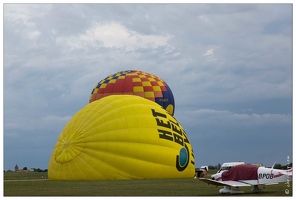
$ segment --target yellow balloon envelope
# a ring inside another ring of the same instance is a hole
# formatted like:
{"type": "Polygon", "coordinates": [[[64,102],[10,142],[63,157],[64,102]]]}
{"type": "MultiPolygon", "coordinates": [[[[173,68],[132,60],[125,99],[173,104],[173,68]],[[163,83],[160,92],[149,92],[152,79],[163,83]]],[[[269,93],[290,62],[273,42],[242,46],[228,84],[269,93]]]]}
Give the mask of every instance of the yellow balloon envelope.
{"type": "Polygon", "coordinates": [[[193,178],[195,171],[194,160],[194,156],[191,144],[183,128],[174,117],[156,103],[138,96],[130,95],[112,95],[88,104],[74,115],[72,119],[67,123],[60,135],[52,153],[49,163],[48,170],[48,176],[50,180],[93,180],[126,179],[161,178],[193,178]]]}

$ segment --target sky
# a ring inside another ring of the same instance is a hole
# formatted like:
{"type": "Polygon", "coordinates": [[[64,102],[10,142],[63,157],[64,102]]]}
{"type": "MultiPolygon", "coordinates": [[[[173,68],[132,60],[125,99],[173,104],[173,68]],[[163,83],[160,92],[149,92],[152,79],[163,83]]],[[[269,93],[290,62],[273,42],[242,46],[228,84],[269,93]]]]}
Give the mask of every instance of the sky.
{"type": "Polygon", "coordinates": [[[3,7],[3,101],[3,170],[13,169],[16,164],[20,167],[47,169],[50,157],[59,134],[72,116],[87,104],[92,90],[99,81],[110,75],[120,71],[132,69],[139,70],[153,74],[163,79],[172,90],[175,101],[175,117],[186,131],[194,151],[196,167],[234,161],[243,161],[247,163],[261,163],[269,167],[275,162],[286,165],[288,155],[292,163],[292,61],[293,57],[292,40],[292,4],[203,4],[199,3],[187,4],[126,4],[13,4],[5,3],[3,7]]]}

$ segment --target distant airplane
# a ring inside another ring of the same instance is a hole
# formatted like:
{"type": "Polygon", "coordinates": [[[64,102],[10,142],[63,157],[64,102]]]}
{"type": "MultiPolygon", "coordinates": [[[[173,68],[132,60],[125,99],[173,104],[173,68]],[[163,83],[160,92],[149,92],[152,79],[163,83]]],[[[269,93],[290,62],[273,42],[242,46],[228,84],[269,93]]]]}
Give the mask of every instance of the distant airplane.
{"type": "Polygon", "coordinates": [[[223,186],[225,187],[219,190],[220,193],[229,193],[234,194],[239,193],[243,193],[243,191],[239,190],[239,187],[246,186],[254,186],[251,192],[257,193],[263,191],[257,185],[268,185],[277,184],[281,182],[287,182],[292,181],[292,169],[286,170],[280,170],[271,168],[261,167],[255,165],[249,164],[240,164],[230,168],[229,170],[219,171],[211,176],[212,179],[200,178],[198,179],[204,182],[218,186],[223,186]],[[233,187],[231,191],[229,187],[233,187]]]}

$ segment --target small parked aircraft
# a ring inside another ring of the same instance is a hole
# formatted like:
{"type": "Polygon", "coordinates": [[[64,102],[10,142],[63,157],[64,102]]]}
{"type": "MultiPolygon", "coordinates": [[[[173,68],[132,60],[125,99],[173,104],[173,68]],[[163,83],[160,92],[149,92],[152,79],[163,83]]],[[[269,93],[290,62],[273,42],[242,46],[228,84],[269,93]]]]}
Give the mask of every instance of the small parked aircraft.
{"type": "Polygon", "coordinates": [[[212,175],[212,179],[200,178],[199,179],[204,182],[218,186],[226,186],[218,191],[221,193],[229,193],[234,194],[239,193],[243,193],[243,191],[239,190],[239,187],[246,186],[254,186],[251,192],[257,193],[263,191],[257,185],[266,185],[277,184],[281,182],[287,182],[292,181],[292,169],[284,170],[280,170],[271,168],[261,167],[255,165],[249,164],[240,164],[230,168],[229,170],[221,171],[217,173],[212,175]],[[229,187],[233,187],[231,191],[229,187]]]}

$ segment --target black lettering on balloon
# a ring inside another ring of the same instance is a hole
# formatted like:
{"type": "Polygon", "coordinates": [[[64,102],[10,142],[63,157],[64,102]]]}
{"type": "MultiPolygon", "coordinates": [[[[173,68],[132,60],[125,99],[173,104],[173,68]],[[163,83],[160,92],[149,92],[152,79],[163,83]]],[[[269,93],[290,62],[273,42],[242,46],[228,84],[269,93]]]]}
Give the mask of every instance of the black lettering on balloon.
{"type": "Polygon", "coordinates": [[[172,133],[171,132],[159,129],[158,128],[158,132],[161,134],[159,134],[159,138],[165,139],[168,140],[173,141],[172,133]]]}
{"type": "Polygon", "coordinates": [[[167,118],[165,114],[157,112],[153,109],[151,109],[152,111],[153,116],[156,117],[160,117],[167,118]]]}
{"type": "MultiPolygon", "coordinates": [[[[190,143],[187,136],[185,131],[184,130],[176,120],[175,121],[167,118],[167,115],[160,112],[158,112],[153,109],[151,109],[153,115],[155,119],[156,123],[159,128],[160,129],[157,129],[159,134],[159,138],[162,139],[168,140],[176,143],[183,147],[185,147],[187,151],[187,159],[185,164],[181,166],[180,155],[176,155],[176,169],[181,172],[182,171],[186,169],[190,160],[190,163],[194,165],[194,161],[190,159],[190,155],[194,158],[193,151],[192,149],[190,153],[186,143],[190,144],[190,143]],[[169,130],[163,130],[165,129],[163,128],[167,129],[169,130]]],[[[173,119],[175,119],[174,116],[173,119]]]]}
{"type": "Polygon", "coordinates": [[[179,127],[179,123],[175,122],[171,120],[169,121],[173,124],[171,124],[172,126],[172,130],[177,133],[181,135],[182,135],[182,129],[179,127]]]}
{"type": "Polygon", "coordinates": [[[164,121],[157,118],[155,118],[158,126],[160,126],[171,129],[171,125],[169,121],[168,120],[166,124],[164,121]]]}
{"type": "Polygon", "coordinates": [[[177,134],[173,134],[174,136],[174,141],[179,144],[183,146],[184,142],[183,144],[183,140],[182,136],[181,136],[177,134]]]}
{"type": "Polygon", "coordinates": [[[190,143],[187,136],[185,131],[183,130],[185,129],[182,129],[184,137],[184,141],[185,143],[189,143],[190,145],[190,143]]]}

